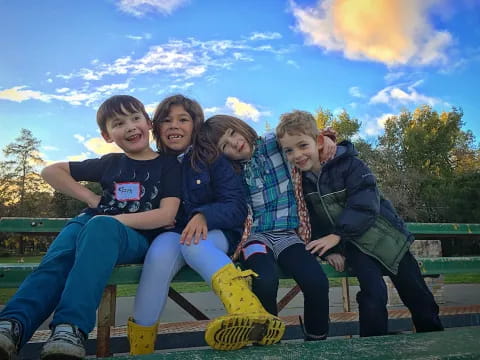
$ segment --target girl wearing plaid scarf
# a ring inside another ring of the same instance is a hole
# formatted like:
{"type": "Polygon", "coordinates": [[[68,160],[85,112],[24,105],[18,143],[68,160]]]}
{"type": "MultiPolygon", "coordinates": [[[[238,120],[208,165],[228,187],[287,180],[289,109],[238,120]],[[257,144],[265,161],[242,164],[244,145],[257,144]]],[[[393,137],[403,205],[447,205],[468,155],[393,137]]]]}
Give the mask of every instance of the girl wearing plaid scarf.
{"type": "MultiPolygon", "coordinates": [[[[308,216],[301,192],[301,182],[294,187],[291,180],[289,169],[274,134],[259,137],[253,128],[238,118],[226,115],[216,115],[206,120],[201,136],[205,141],[214,144],[216,148],[209,150],[213,158],[222,153],[234,162],[238,170],[242,173],[249,206],[249,214],[242,239],[234,255],[234,259],[238,258],[245,268],[253,270],[257,275],[253,279],[252,288],[267,311],[274,315],[278,314],[276,299],[279,283],[277,267],[294,278],[302,290],[304,297],[305,340],[322,340],[327,337],[329,324],[328,280],[315,256],[305,249],[305,245],[310,239],[308,216]]],[[[334,154],[336,146],[333,140],[327,139],[327,146],[330,150],[325,153],[329,157],[334,154]]]]}

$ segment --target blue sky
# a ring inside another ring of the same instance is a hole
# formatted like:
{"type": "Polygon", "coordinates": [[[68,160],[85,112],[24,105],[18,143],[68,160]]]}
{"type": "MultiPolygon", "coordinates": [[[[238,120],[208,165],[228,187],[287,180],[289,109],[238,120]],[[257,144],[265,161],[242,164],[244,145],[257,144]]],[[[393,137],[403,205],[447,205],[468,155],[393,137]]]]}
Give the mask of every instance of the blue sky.
{"type": "Polygon", "coordinates": [[[262,133],[267,125],[274,127],[282,113],[295,109],[314,111],[321,107],[336,112],[344,109],[362,122],[361,137],[372,139],[382,132],[382,120],[404,108],[412,109],[424,103],[432,105],[437,111],[450,110],[453,105],[464,110],[465,130],[470,129],[480,140],[480,123],[476,106],[480,101],[478,87],[480,64],[480,0],[298,0],[294,1],[274,0],[90,0],[76,1],[54,0],[0,0],[3,34],[0,40],[0,122],[2,129],[0,148],[13,141],[25,127],[42,141],[41,154],[46,161],[76,160],[97,156],[112,150],[101,138],[96,126],[95,113],[102,101],[114,94],[130,94],[140,99],[150,111],[166,96],[179,92],[198,100],[208,116],[217,113],[233,114],[245,120],[262,133]]]}

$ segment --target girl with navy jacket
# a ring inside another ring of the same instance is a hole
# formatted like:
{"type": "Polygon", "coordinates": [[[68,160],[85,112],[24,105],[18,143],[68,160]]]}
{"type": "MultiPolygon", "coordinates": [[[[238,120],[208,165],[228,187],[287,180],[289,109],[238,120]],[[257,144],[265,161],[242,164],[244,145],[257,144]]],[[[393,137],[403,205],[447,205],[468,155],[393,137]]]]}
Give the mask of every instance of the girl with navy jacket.
{"type": "Polygon", "coordinates": [[[250,290],[246,279],[252,275],[252,271],[240,271],[234,265],[229,256],[237,246],[243,230],[243,224],[247,215],[247,204],[242,188],[242,179],[234,170],[231,163],[223,156],[212,157],[209,153],[210,146],[204,146],[206,140],[200,138],[200,130],[204,121],[203,110],[197,102],[181,95],[174,95],[163,100],[156,109],[153,119],[153,133],[159,152],[175,154],[182,166],[183,176],[179,180],[182,184],[182,203],[171,231],[163,233],[153,241],[146,256],[134,306],[134,317],[128,321],[128,333],[131,355],[153,353],[159,318],[165,305],[171,280],[183,266],[187,265],[200,274],[222,301],[228,314],[218,318],[208,324],[205,335],[206,342],[214,348],[222,350],[234,350],[252,343],[266,345],[278,342],[282,337],[285,327],[278,317],[270,314],[263,308],[259,300],[250,290]]]}

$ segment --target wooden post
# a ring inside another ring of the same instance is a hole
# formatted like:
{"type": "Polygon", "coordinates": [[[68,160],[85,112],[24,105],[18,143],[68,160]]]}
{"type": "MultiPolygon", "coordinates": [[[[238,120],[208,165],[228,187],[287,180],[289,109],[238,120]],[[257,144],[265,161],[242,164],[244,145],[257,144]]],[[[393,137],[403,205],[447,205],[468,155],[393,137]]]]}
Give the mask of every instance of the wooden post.
{"type": "Polygon", "coordinates": [[[110,349],[110,327],[115,325],[116,296],[116,285],[106,285],[98,310],[97,329],[96,356],[100,358],[111,356],[110,349]]]}
{"type": "Polygon", "coordinates": [[[343,308],[344,312],[350,312],[351,310],[350,300],[349,289],[349,284],[348,277],[345,277],[341,279],[342,287],[342,292],[343,308]]]}

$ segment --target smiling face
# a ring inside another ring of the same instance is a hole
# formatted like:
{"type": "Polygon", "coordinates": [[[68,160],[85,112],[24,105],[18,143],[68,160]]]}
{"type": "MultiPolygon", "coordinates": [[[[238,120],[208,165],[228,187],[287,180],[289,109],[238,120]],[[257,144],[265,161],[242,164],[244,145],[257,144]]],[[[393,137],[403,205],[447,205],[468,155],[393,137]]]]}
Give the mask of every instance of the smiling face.
{"type": "Polygon", "coordinates": [[[182,105],[172,105],[167,116],[159,122],[159,137],[162,144],[175,153],[182,153],[192,144],[192,135],[194,127],[194,123],[192,118],[182,105]]]}
{"type": "Polygon", "coordinates": [[[218,147],[222,153],[224,153],[229,159],[234,160],[249,160],[252,155],[252,147],[249,143],[244,136],[237,131],[230,128],[221,136],[218,142],[218,147]]]}
{"type": "Polygon", "coordinates": [[[151,121],[144,116],[143,112],[137,111],[130,113],[122,105],[121,107],[123,114],[116,114],[112,117],[108,118],[106,122],[106,131],[102,131],[102,135],[107,142],[116,144],[129,156],[136,159],[142,159],[144,155],[151,155],[152,151],[149,145],[149,138],[150,130],[152,127],[151,121]]]}
{"type": "Polygon", "coordinates": [[[312,137],[304,134],[291,134],[285,133],[279,140],[282,148],[290,164],[298,168],[302,171],[312,171],[318,174],[321,168],[321,164],[319,156],[322,146],[323,137],[319,134],[317,141],[312,137]]]}

